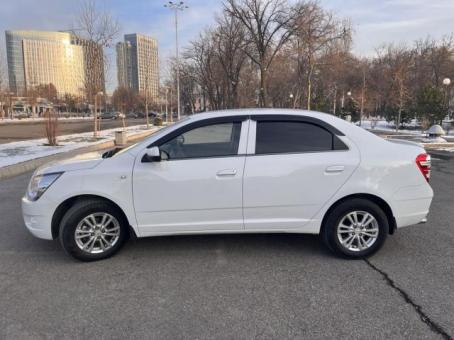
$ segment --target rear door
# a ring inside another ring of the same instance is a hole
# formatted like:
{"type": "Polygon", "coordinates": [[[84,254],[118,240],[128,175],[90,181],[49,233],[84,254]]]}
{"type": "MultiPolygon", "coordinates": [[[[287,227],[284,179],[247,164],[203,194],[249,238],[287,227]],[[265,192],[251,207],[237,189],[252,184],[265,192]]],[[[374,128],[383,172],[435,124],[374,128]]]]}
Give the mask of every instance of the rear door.
{"type": "Polygon", "coordinates": [[[360,162],[357,149],[353,145],[347,146],[336,133],[342,134],[324,122],[314,119],[295,116],[267,116],[252,118],[250,129],[248,152],[245,165],[243,195],[243,208],[245,229],[268,230],[294,229],[303,227],[346,181],[360,162]]]}

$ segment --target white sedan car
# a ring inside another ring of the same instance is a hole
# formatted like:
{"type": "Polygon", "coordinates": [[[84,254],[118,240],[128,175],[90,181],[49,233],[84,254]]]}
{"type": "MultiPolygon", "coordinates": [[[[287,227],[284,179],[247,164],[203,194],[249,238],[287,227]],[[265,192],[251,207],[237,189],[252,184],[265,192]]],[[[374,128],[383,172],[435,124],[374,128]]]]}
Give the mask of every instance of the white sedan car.
{"type": "Polygon", "coordinates": [[[402,227],[426,221],[433,195],[429,182],[431,159],[419,145],[403,141],[388,141],[372,134],[359,127],[330,115],[306,111],[265,109],[248,109],[197,114],[159,131],[143,141],[117,153],[110,152],[101,157],[85,156],[45,166],[35,171],[22,202],[23,214],[26,226],[37,237],[50,240],[58,237],[66,253],[80,260],[88,261],[106,258],[117,252],[129,237],[142,237],[166,235],[228,233],[298,233],[319,234],[330,250],[343,257],[358,258],[370,255],[382,246],[387,236],[402,227]]]}

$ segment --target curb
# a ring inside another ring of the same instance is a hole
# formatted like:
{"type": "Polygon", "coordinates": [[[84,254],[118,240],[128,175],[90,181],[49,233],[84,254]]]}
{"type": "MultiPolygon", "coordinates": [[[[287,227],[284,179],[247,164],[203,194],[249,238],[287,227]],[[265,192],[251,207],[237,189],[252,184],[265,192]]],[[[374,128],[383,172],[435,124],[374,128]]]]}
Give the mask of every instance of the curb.
{"type": "MultiPolygon", "coordinates": [[[[83,147],[70,151],[56,154],[48,156],[42,157],[19,163],[0,168],[0,180],[10,178],[34,170],[40,166],[52,161],[60,160],[70,158],[82,153],[92,152],[114,147],[115,145],[113,140],[103,142],[95,145],[83,147]]],[[[128,142],[134,142],[143,139],[157,130],[153,128],[147,131],[128,136],[128,142]]]]}
{"type": "Polygon", "coordinates": [[[425,150],[432,156],[440,159],[447,160],[454,159],[454,152],[449,152],[437,150],[433,150],[427,149],[425,150]]]}

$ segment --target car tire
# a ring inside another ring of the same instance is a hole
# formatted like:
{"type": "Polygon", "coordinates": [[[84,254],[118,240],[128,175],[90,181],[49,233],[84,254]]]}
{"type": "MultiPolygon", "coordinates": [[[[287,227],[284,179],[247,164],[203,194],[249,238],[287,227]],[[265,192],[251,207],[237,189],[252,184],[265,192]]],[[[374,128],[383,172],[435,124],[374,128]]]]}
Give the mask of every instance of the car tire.
{"type": "Polygon", "coordinates": [[[342,202],[334,207],[329,213],[324,222],[321,231],[321,236],[326,246],[335,254],[344,258],[359,259],[364,258],[371,255],[380,249],[383,245],[389,232],[389,225],[387,217],[383,210],[379,206],[373,202],[365,199],[356,198],[342,202]]]}
{"type": "Polygon", "coordinates": [[[62,219],[60,224],[59,235],[60,242],[63,248],[68,255],[80,261],[95,261],[108,258],[118,252],[128,238],[129,234],[128,224],[126,219],[122,213],[114,206],[108,202],[97,199],[87,199],[76,202],[65,214],[62,219]],[[91,243],[85,244],[90,241],[91,243]]]}

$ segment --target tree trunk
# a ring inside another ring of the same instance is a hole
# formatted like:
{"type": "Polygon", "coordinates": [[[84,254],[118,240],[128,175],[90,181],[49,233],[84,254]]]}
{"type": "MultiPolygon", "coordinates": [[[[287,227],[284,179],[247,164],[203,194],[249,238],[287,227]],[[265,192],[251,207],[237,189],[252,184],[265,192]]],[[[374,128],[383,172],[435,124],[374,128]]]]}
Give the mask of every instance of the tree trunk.
{"type": "Polygon", "coordinates": [[[260,67],[260,82],[259,101],[259,106],[262,107],[266,107],[267,105],[267,101],[266,78],[267,74],[265,68],[261,66],[260,67]]]}
{"type": "Polygon", "coordinates": [[[403,100],[403,95],[402,91],[400,91],[399,106],[398,115],[396,125],[396,131],[397,133],[400,125],[402,112],[403,100]]]}
{"type": "Polygon", "coordinates": [[[401,107],[399,107],[397,120],[396,125],[396,132],[398,132],[400,124],[401,118],[401,111],[402,113],[401,107]]]}
{"type": "Polygon", "coordinates": [[[148,106],[148,100],[146,97],[145,103],[145,107],[146,123],[146,128],[149,129],[149,121],[148,106]]]}
{"type": "Polygon", "coordinates": [[[334,93],[333,104],[333,115],[336,115],[336,111],[337,97],[337,85],[335,85],[334,93]]]}
{"type": "Polygon", "coordinates": [[[312,80],[313,66],[311,65],[310,64],[309,69],[307,85],[307,110],[311,110],[311,98],[312,84],[312,80]]]}
{"type": "Polygon", "coordinates": [[[94,132],[93,136],[96,140],[98,134],[97,133],[98,128],[97,117],[97,102],[95,97],[94,112],[93,110],[94,127],[94,132]]]}

